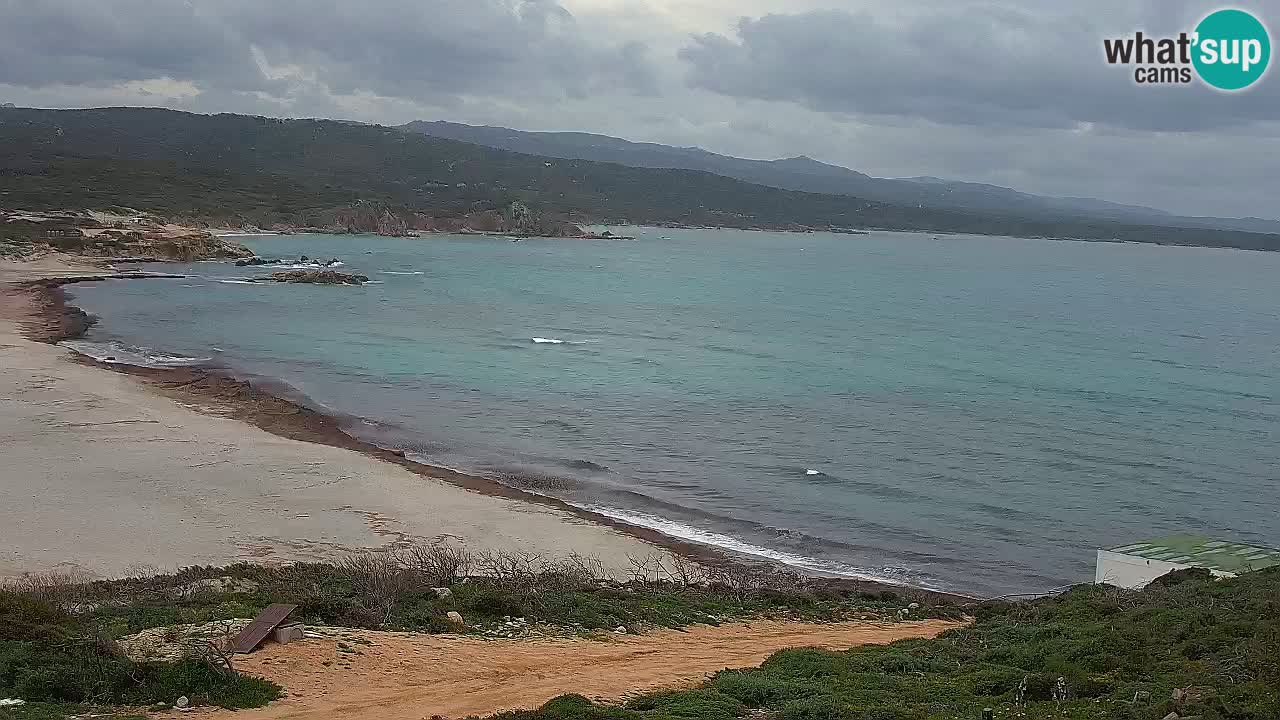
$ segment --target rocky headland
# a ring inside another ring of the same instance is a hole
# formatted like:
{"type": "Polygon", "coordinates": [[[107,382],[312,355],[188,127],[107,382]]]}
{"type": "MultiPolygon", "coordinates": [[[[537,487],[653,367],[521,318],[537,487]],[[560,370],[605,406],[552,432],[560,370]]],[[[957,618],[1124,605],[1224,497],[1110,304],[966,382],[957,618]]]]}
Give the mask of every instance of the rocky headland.
{"type": "Polygon", "coordinates": [[[252,257],[253,252],[237,242],[215,236],[205,230],[173,224],[147,214],[123,215],[78,211],[28,211],[0,209],[0,256],[16,258],[35,257],[51,253],[64,253],[87,257],[111,258],[120,261],[189,261],[215,259],[234,259],[252,257]]]}

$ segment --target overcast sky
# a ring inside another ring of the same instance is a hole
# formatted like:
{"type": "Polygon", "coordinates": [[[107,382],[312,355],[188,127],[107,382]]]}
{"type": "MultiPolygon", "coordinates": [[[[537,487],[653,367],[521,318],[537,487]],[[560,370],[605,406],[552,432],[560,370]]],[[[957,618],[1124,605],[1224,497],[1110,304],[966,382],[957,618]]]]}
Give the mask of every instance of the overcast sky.
{"type": "MultiPolygon", "coordinates": [[[[1218,3],[1177,0],[503,0],[0,0],[0,102],[47,107],[149,105],[199,111],[342,118],[389,124],[436,119],[538,130],[581,130],[757,158],[806,155],[883,177],[926,175],[999,184],[1037,193],[1098,197],[1194,214],[1280,216],[1280,79],[1274,69],[1248,92],[1225,94],[1194,86],[1138,87],[1129,70],[1104,65],[1101,38],[1188,30],[1218,3]]],[[[1252,10],[1278,35],[1280,0],[1241,0],[1233,5],[1252,10]]]]}

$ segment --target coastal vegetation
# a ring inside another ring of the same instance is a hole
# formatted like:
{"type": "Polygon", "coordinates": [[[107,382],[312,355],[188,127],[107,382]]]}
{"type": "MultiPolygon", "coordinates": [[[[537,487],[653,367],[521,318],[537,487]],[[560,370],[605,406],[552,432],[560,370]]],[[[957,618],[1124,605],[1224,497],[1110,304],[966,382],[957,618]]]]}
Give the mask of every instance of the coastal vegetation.
{"type": "MultiPolygon", "coordinates": [[[[0,716],[35,717],[51,715],[50,708],[69,704],[72,711],[80,704],[125,706],[170,705],[182,695],[193,702],[232,708],[260,706],[279,697],[280,689],[267,681],[238,674],[229,665],[216,663],[211,657],[194,654],[174,662],[138,662],[128,657],[96,621],[93,613],[70,602],[70,595],[53,592],[55,584],[38,583],[0,590],[0,697],[26,700],[30,705],[0,709],[0,716]]],[[[71,584],[61,588],[70,591],[71,584]]]]}
{"type": "Polygon", "coordinates": [[[778,652],[757,668],[721,671],[697,687],[639,695],[614,706],[571,695],[557,698],[538,709],[500,715],[501,720],[710,720],[754,717],[784,720],[975,720],[989,707],[996,718],[1150,720],[1172,717],[1208,720],[1273,720],[1280,715],[1280,571],[1265,570],[1222,581],[1194,569],[1167,575],[1142,592],[1084,584],[1057,596],[1024,602],[969,602],[922,591],[842,584],[741,567],[709,570],[682,560],[638,558],[628,577],[607,577],[597,563],[579,556],[550,561],[522,553],[472,553],[444,545],[418,545],[387,552],[355,554],[334,563],[272,567],[244,564],[109,581],[77,582],[67,578],[31,578],[0,591],[0,696],[28,699],[28,706],[0,710],[4,718],[60,717],[65,704],[140,707],[186,695],[194,702],[234,708],[261,705],[279,696],[280,687],[236,672],[230,658],[194,642],[182,656],[157,662],[135,660],[138,633],[164,627],[160,635],[179,634],[183,627],[249,618],[274,601],[299,605],[293,617],[313,625],[518,637],[547,634],[642,633],[650,629],[765,617],[830,621],[860,619],[893,622],[924,617],[969,618],[971,623],[937,637],[841,651],[794,649],[778,652]]]}
{"type": "Polygon", "coordinates": [[[1216,580],[1203,570],[1187,570],[1167,575],[1142,592],[1127,591],[1108,586],[1080,585],[1059,596],[1030,602],[986,604],[972,608],[974,623],[927,640],[903,640],[887,646],[864,646],[841,652],[801,648],[779,652],[754,669],[722,671],[698,688],[641,695],[618,707],[597,705],[579,696],[560,697],[533,711],[502,714],[500,720],[728,720],[739,717],[765,717],[785,720],[978,720],[989,707],[995,717],[1034,720],[1274,720],[1280,713],[1280,569],[1253,572],[1232,580],[1216,580]]]}
{"type": "Polygon", "coordinates": [[[223,568],[195,567],[165,575],[142,572],[136,577],[110,581],[88,581],[66,576],[38,576],[0,587],[0,697],[27,700],[21,708],[0,708],[0,718],[36,718],[58,712],[59,705],[143,706],[187,696],[192,703],[234,708],[260,706],[279,696],[280,687],[236,672],[233,658],[220,651],[228,637],[188,636],[182,630],[251,618],[273,603],[297,604],[292,618],[313,625],[436,633],[451,632],[503,637],[543,634],[633,633],[759,617],[789,618],[825,621],[962,615],[937,593],[798,578],[771,570],[736,567],[709,570],[687,561],[657,556],[637,559],[625,577],[611,576],[597,561],[577,556],[552,561],[520,552],[471,552],[447,545],[413,545],[392,551],[354,554],[330,564],[308,563],[279,567],[239,564],[223,568]],[[155,654],[135,637],[157,628],[181,647],[178,653],[155,654]]]}
{"type": "Polygon", "coordinates": [[[560,234],[568,224],[591,221],[787,229],[889,229],[1280,249],[1280,235],[1236,231],[1152,226],[1102,220],[1053,219],[883,203],[845,195],[809,193],[756,185],[702,171],[628,167],[609,163],[538,157],[384,127],[325,120],[288,120],[230,115],[205,116],[158,109],[119,108],[63,111],[14,108],[0,110],[0,204],[15,208],[140,209],[181,221],[316,228],[355,228],[393,234],[410,229],[472,229],[560,234]]]}

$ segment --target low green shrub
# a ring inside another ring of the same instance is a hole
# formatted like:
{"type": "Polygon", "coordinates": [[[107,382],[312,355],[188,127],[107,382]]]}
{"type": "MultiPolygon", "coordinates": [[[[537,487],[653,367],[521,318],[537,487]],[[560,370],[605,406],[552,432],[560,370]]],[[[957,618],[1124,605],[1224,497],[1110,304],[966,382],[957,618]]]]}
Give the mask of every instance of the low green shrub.
{"type": "Polygon", "coordinates": [[[30,703],[77,703],[139,705],[172,701],[185,694],[195,703],[234,708],[258,707],[278,697],[281,688],[264,680],[243,676],[196,658],[173,663],[136,663],[124,656],[112,640],[94,635],[90,623],[59,608],[48,600],[14,591],[0,591],[0,697],[20,698],[30,703]]]}
{"type": "MultiPolygon", "coordinates": [[[[1079,586],[1057,597],[1026,603],[980,606],[973,624],[929,640],[912,640],[848,650],[791,649],[775,653],[757,669],[719,672],[696,690],[648,696],[627,703],[625,710],[668,716],[684,702],[707,717],[723,717],[733,706],[708,703],[708,698],[729,698],[745,708],[760,708],[776,720],[977,720],[985,706],[995,709],[997,717],[1024,720],[1159,720],[1170,713],[1207,720],[1280,720],[1280,568],[1253,572],[1231,580],[1214,580],[1201,573],[1181,573],[1139,593],[1098,586],[1079,586]]],[[[535,710],[522,720],[550,720],[553,716],[535,710]]],[[[575,708],[578,717],[597,718],[580,702],[575,708]]]]}

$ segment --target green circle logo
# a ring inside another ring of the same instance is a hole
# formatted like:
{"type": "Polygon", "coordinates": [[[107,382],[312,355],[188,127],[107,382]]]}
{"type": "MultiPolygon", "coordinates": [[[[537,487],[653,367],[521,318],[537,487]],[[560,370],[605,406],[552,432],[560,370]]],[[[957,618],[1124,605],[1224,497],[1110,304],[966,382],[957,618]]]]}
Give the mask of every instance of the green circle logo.
{"type": "Polygon", "coordinates": [[[1223,9],[1206,16],[1196,27],[1195,49],[1192,60],[1198,74],[1204,82],[1217,89],[1229,91],[1244,89],[1257,81],[1265,73],[1270,57],[1270,38],[1264,25],[1250,13],[1236,9],[1223,9]]]}

